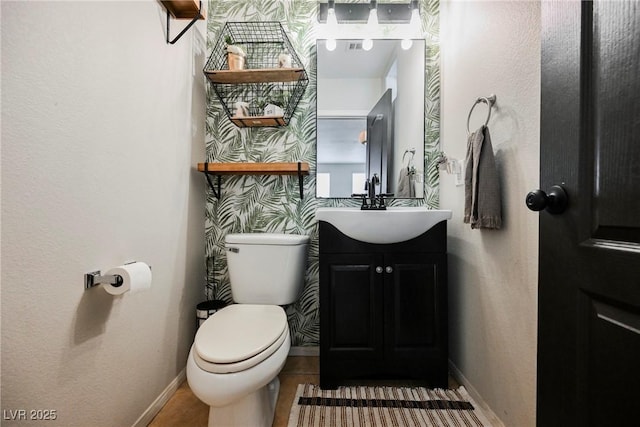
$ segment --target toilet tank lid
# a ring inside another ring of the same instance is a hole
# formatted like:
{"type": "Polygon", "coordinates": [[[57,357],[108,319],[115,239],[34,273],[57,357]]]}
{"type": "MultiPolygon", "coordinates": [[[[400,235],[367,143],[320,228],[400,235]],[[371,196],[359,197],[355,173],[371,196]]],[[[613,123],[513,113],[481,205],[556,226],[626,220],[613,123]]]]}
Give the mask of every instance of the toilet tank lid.
{"type": "Polygon", "coordinates": [[[305,235],[288,234],[280,233],[241,233],[237,234],[226,234],[225,243],[236,244],[277,245],[294,245],[307,244],[309,241],[309,236],[305,235]]]}

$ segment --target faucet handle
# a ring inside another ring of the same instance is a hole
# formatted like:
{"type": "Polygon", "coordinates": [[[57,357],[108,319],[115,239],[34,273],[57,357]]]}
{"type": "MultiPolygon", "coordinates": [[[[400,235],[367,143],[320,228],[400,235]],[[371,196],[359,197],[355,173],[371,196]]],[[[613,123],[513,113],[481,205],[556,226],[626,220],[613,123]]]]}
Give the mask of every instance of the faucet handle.
{"type": "Polygon", "coordinates": [[[361,209],[367,209],[367,194],[365,193],[353,193],[352,192],[351,197],[358,197],[362,199],[362,202],[361,209]]]}
{"type": "Polygon", "coordinates": [[[386,209],[385,201],[385,197],[392,197],[395,195],[392,193],[382,193],[377,196],[379,199],[379,207],[382,209],[386,209]]]}

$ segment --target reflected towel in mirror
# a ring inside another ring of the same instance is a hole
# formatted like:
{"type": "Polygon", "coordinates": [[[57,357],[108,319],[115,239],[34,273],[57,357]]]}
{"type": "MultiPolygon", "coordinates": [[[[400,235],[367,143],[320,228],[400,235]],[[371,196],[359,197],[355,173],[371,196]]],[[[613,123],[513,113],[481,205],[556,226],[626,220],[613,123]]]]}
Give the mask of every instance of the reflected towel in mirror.
{"type": "Polygon", "coordinates": [[[395,195],[396,198],[407,198],[416,196],[415,185],[415,170],[410,167],[405,167],[401,169],[398,181],[397,188],[395,195]]]}

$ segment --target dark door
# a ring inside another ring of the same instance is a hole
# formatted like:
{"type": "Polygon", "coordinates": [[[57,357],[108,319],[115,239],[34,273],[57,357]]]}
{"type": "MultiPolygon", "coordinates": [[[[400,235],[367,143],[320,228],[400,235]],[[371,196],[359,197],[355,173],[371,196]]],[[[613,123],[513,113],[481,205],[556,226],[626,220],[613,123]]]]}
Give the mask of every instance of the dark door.
{"type": "Polygon", "coordinates": [[[568,193],[569,203],[565,213],[540,212],[540,233],[537,422],[538,426],[639,426],[637,408],[640,403],[640,1],[568,2],[542,2],[542,23],[541,188],[545,190],[560,184],[568,193]]]}
{"type": "Polygon", "coordinates": [[[387,193],[390,183],[390,176],[388,170],[393,163],[393,152],[392,148],[393,142],[392,126],[393,122],[392,115],[393,111],[392,100],[392,90],[388,89],[380,98],[367,116],[367,163],[366,167],[367,179],[369,179],[376,173],[380,181],[380,188],[376,190],[376,194],[383,193],[387,193]]]}

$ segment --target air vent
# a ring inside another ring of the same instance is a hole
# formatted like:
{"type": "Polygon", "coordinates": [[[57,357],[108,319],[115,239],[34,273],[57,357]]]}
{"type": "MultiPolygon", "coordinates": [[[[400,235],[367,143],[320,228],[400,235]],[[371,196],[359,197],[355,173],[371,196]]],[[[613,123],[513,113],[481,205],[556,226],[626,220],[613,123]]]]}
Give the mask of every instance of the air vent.
{"type": "Polygon", "coordinates": [[[363,50],[362,45],[362,41],[351,41],[353,42],[348,42],[347,45],[346,50],[348,51],[363,50]]]}

